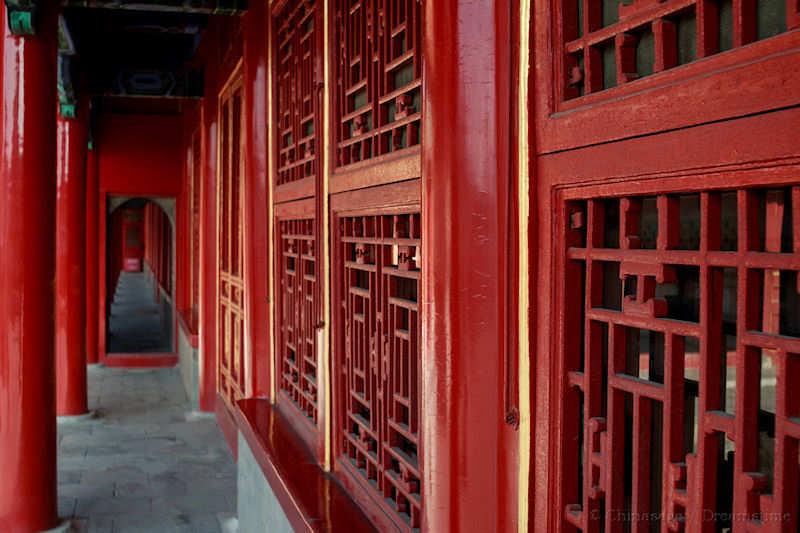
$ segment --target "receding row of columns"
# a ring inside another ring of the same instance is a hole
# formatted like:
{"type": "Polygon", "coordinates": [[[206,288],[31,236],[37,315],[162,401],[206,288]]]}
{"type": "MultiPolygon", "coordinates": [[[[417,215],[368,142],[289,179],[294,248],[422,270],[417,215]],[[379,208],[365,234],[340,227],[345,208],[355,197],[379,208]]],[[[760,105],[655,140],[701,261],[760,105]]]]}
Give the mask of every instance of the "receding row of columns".
{"type": "MultiPolygon", "coordinates": [[[[82,103],[77,119],[63,119],[57,112],[57,9],[49,5],[38,11],[35,35],[18,36],[10,33],[5,3],[0,3],[0,84],[2,88],[0,111],[0,318],[0,516],[0,531],[7,533],[27,533],[51,530],[58,526],[56,416],[86,415],[88,408],[86,384],[87,344],[87,335],[97,337],[96,321],[86,319],[88,288],[97,283],[96,269],[85,269],[97,255],[96,233],[97,223],[94,216],[87,227],[87,213],[97,212],[97,196],[87,195],[88,102],[82,103]]],[[[91,187],[97,188],[96,158],[89,161],[91,187]]]]}

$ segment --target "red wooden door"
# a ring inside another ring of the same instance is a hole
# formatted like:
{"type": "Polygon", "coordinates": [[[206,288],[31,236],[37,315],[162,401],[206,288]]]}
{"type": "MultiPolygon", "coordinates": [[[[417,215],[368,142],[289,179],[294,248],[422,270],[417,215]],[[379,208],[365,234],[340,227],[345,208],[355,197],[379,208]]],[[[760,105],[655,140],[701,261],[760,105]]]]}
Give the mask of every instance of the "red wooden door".
{"type": "Polygon", "coordinates": [[[123,213],[123,225],[122,229],[123,249],[123,260],[122,269],[127,272],[138,272],[142,270],[143,246],[143,223],[141,210],[125,210],[123,213]]]}
{"type": "Polygon", "coordinates": [[[244,144],[242,138],[242,82],[240,70],[237,69],[220,94],[219,107],[219,121],[220,127],[218,161],[219,166],[217,188],[218,238],[217,243],[219,256],[217,285],[218,289],[218,326],[217,330],[218,376],[218,393],[233,409],[235,401],[243,397],[246,389],[244,352],[245,290],[243,266],[243,171],[244,144]]]}
{"type": "Polygon", "coordinates": [[[533,529],[540,531],[700,531],[769,532],[798,531],[800,496],[800,398],[790,390],[800,378],[800,151],[795,137],[800,120],[800,40],[798,3],[790,1],[665,1],[603,2],[556,0],[536,3],[534,21],[536,163],[533,167],[532,212],[537,229],[532,292],[534,319],[536,469],[533,529]]]}

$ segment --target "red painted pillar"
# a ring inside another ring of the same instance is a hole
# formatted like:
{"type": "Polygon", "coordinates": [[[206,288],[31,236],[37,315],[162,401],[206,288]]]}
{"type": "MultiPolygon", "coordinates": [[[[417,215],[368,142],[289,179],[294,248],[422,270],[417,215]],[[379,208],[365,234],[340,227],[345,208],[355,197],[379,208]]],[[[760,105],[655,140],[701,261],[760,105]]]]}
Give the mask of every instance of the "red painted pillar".
{"type": "Polygon", "coordinates": [[[272,242],[268,234],[268,163],[267,122],[268,88],[267,83],[269,28],[265,2],[253,2],[244,19],[244,72],[245,160],[246,175],[244,180],[245,194],[245,264],[247,293],[246,312],[247,337],[249,344],[247,348],[248,366],[246,374],[249,380],[248,396],[268,396],[270,392],[270,350],[268,333],[270,328],[268,310],[269,248],[272,242]]]}
{"type": "Polygon", "coordinates": [[[425,3],[423,39],[424,77],[422,152],[423,170],[423,354],[423,403],[426,413],[422,429],[425,508],[423,529],[430,531],[512,531],[516,529],[517,435],[512,425],[506,424],[508,357],[507,336],[508,287],[509,145],[510,58],[509,3],[497,0],[439,0],[425,3]]]}
{"type": "MultiPolygon", "coordinates": [[[[216,348],[217,304],[216,272],[217,267],[216,224],[217,209],[216,200],[216,179],[217,133],[218,129],[217,110],[218,104],[216,95],[217,86],[212,67],[206,69],[206,95],[202,103],[202,118],[204,166],[201,205],[202,218],[201,222],[200,313],[198,330],[200,359],[199,378],[199,410],[214,413],[216,404],[217,373],[216,348]]],[[[207,42],[213,42],[214,35],[208,35],[207,42]]]]}
{"type": "Polygon", "coordinates": [[[86,194],[87,112],[85,102],[80,102],[78,119],[57,118],[57,183],[56,216],[56,332],[57,412],[59,416],[69,416],[82,415],[88,413],[86,357],[86,271],[86,218],[85,214],[86,194]]]}
{"type": "Polygon", "coordinates": [[[53,528],[57,525],[54,333],[53,315],[55,260],[56,138],[55,134],[56,72],[56,3],[43,6],[36,36],[16,37],[9,32],[5,4],[0,2],[0,45],[2,49],[2,102],[0,126],[0,188],[3,197],[0,215],[0,368],[0,531],[7,533],[28,533],[53,528]]]}
{"type": "Polygon", "coordinates": [[[95,144],[88,152],[86,167],[86,288],[86,355],[88,364],[96,364],[99,360],[98,350],[99,338],[98,315],[99,311],[98,300],[99,286],[99,245],[98,216],[99,190],[99,164],[98,149],[95,144]]]}

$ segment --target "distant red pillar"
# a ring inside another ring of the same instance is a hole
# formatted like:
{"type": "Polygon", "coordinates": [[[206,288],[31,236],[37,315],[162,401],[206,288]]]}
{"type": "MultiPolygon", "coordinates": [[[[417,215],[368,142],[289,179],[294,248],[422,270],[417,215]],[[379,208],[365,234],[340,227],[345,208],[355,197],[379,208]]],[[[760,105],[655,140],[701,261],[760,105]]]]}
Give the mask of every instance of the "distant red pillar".
{"type": "MultiPolygon", "coordinates": [[[[218,104],[216,94],[218,87],[214,69],[206,69],[205,91],[206,95],[202,102],[202,128],[204,163],[201,209],[202,217],[200,235],[201,242],[200,291],[200,303],[198,332],[200,360],[199,371],[199,393],[198,406],[200,411],[214,412],[216,404],[217,374],[216,349],[217,335],[217,302],[216,271],[217,267],[216,226],[217,207],[216,200],[216,164],[218,124],[217,118],[218,104]]],[[[216,36],[208,35],[205,42],[214,42],[216,36]]]]}
{"type": "Polygon", "coordinates": [[[2,50],[2,101],[0,123],[0,189],[2,196],[0,215],[0,373],[0,531],[7,533],[27,533],[51,529],[57,525],[55,387],[53,300],[53,281],[55,273],[56,115],[56,3],[43,6],[35,36],[17,37],[9,32],[5,3],[0,3],[0,46],[2,50]]]}
{"type": "Polygon", "coordinates": [[[269,322],[268,306],[263,303],[269,301],[269,251],[272,241],[268,232],[268,216],[265,207],[269,203],[268,188],[268,159],[269,149],[267,140],[268,92],[267,77],[268,67],[269,17],[267,13],[267,2],[252,2],[244,20],[244,66],[245,166],[247,175],[244,181],[246,201],[245,206],[245,261],[247,265],[247,304],[246,315],[247,333],[250,343],[246,376],[250,379],[248,396],[268,396],[270,392],[270,361],[269,330],[272,326],[269,322]]]}
{"type": "Polygon", "coordinates": [[[57,125],[58,153],[57,157],[56,244],[57,255],[56,266],[56,328],[57,412],[59,416],[69,416],[82,415],[88,413],[86,354],[86,269],[86,218],[85,214],[86,194],[87,113],[84,104],[79,109],[79,116],[75,119],[58,118],[57,125]]]}
{"type": "Polygon", "coordinates": [[[510,160],[509,146],[512,128],[509,122],[511,37],[509,3],[497,0],[437,0],[425,3],[423,46],[424,65],[422,146],[423,250],[423,396],[423,490],[425,497],[423,530],[460,532],[516,531],[518,471],[514,403],[510,393],[516,378],[510,375],[510,359],[515,356],[508,346],[508,295],[510,160]]]}
{"type": "Polygon", "coordinates": [[[95,364],[99,362],[98,346],[99,324],[98,326],[99,257],[98,205],[99,199],[99,166],[98,149],[95,144],[87,153],[86,174],[86,276],[86,326],[85,330],[86,340],[86,355],[88,364],[95,364]]]}

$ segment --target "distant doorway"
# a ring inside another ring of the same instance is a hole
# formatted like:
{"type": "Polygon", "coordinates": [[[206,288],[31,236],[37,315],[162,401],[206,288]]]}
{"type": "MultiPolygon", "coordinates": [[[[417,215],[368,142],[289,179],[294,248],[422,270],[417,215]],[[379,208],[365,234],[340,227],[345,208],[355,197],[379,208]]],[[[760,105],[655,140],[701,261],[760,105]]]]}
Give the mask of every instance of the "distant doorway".
{"type": "Polygon", "coordinates": [[[111,197],[106,235],[106,362],[123,366],[162,366],[169,363],[174,355],[174,249],[174,199],[128,198],[111,197]]]}

